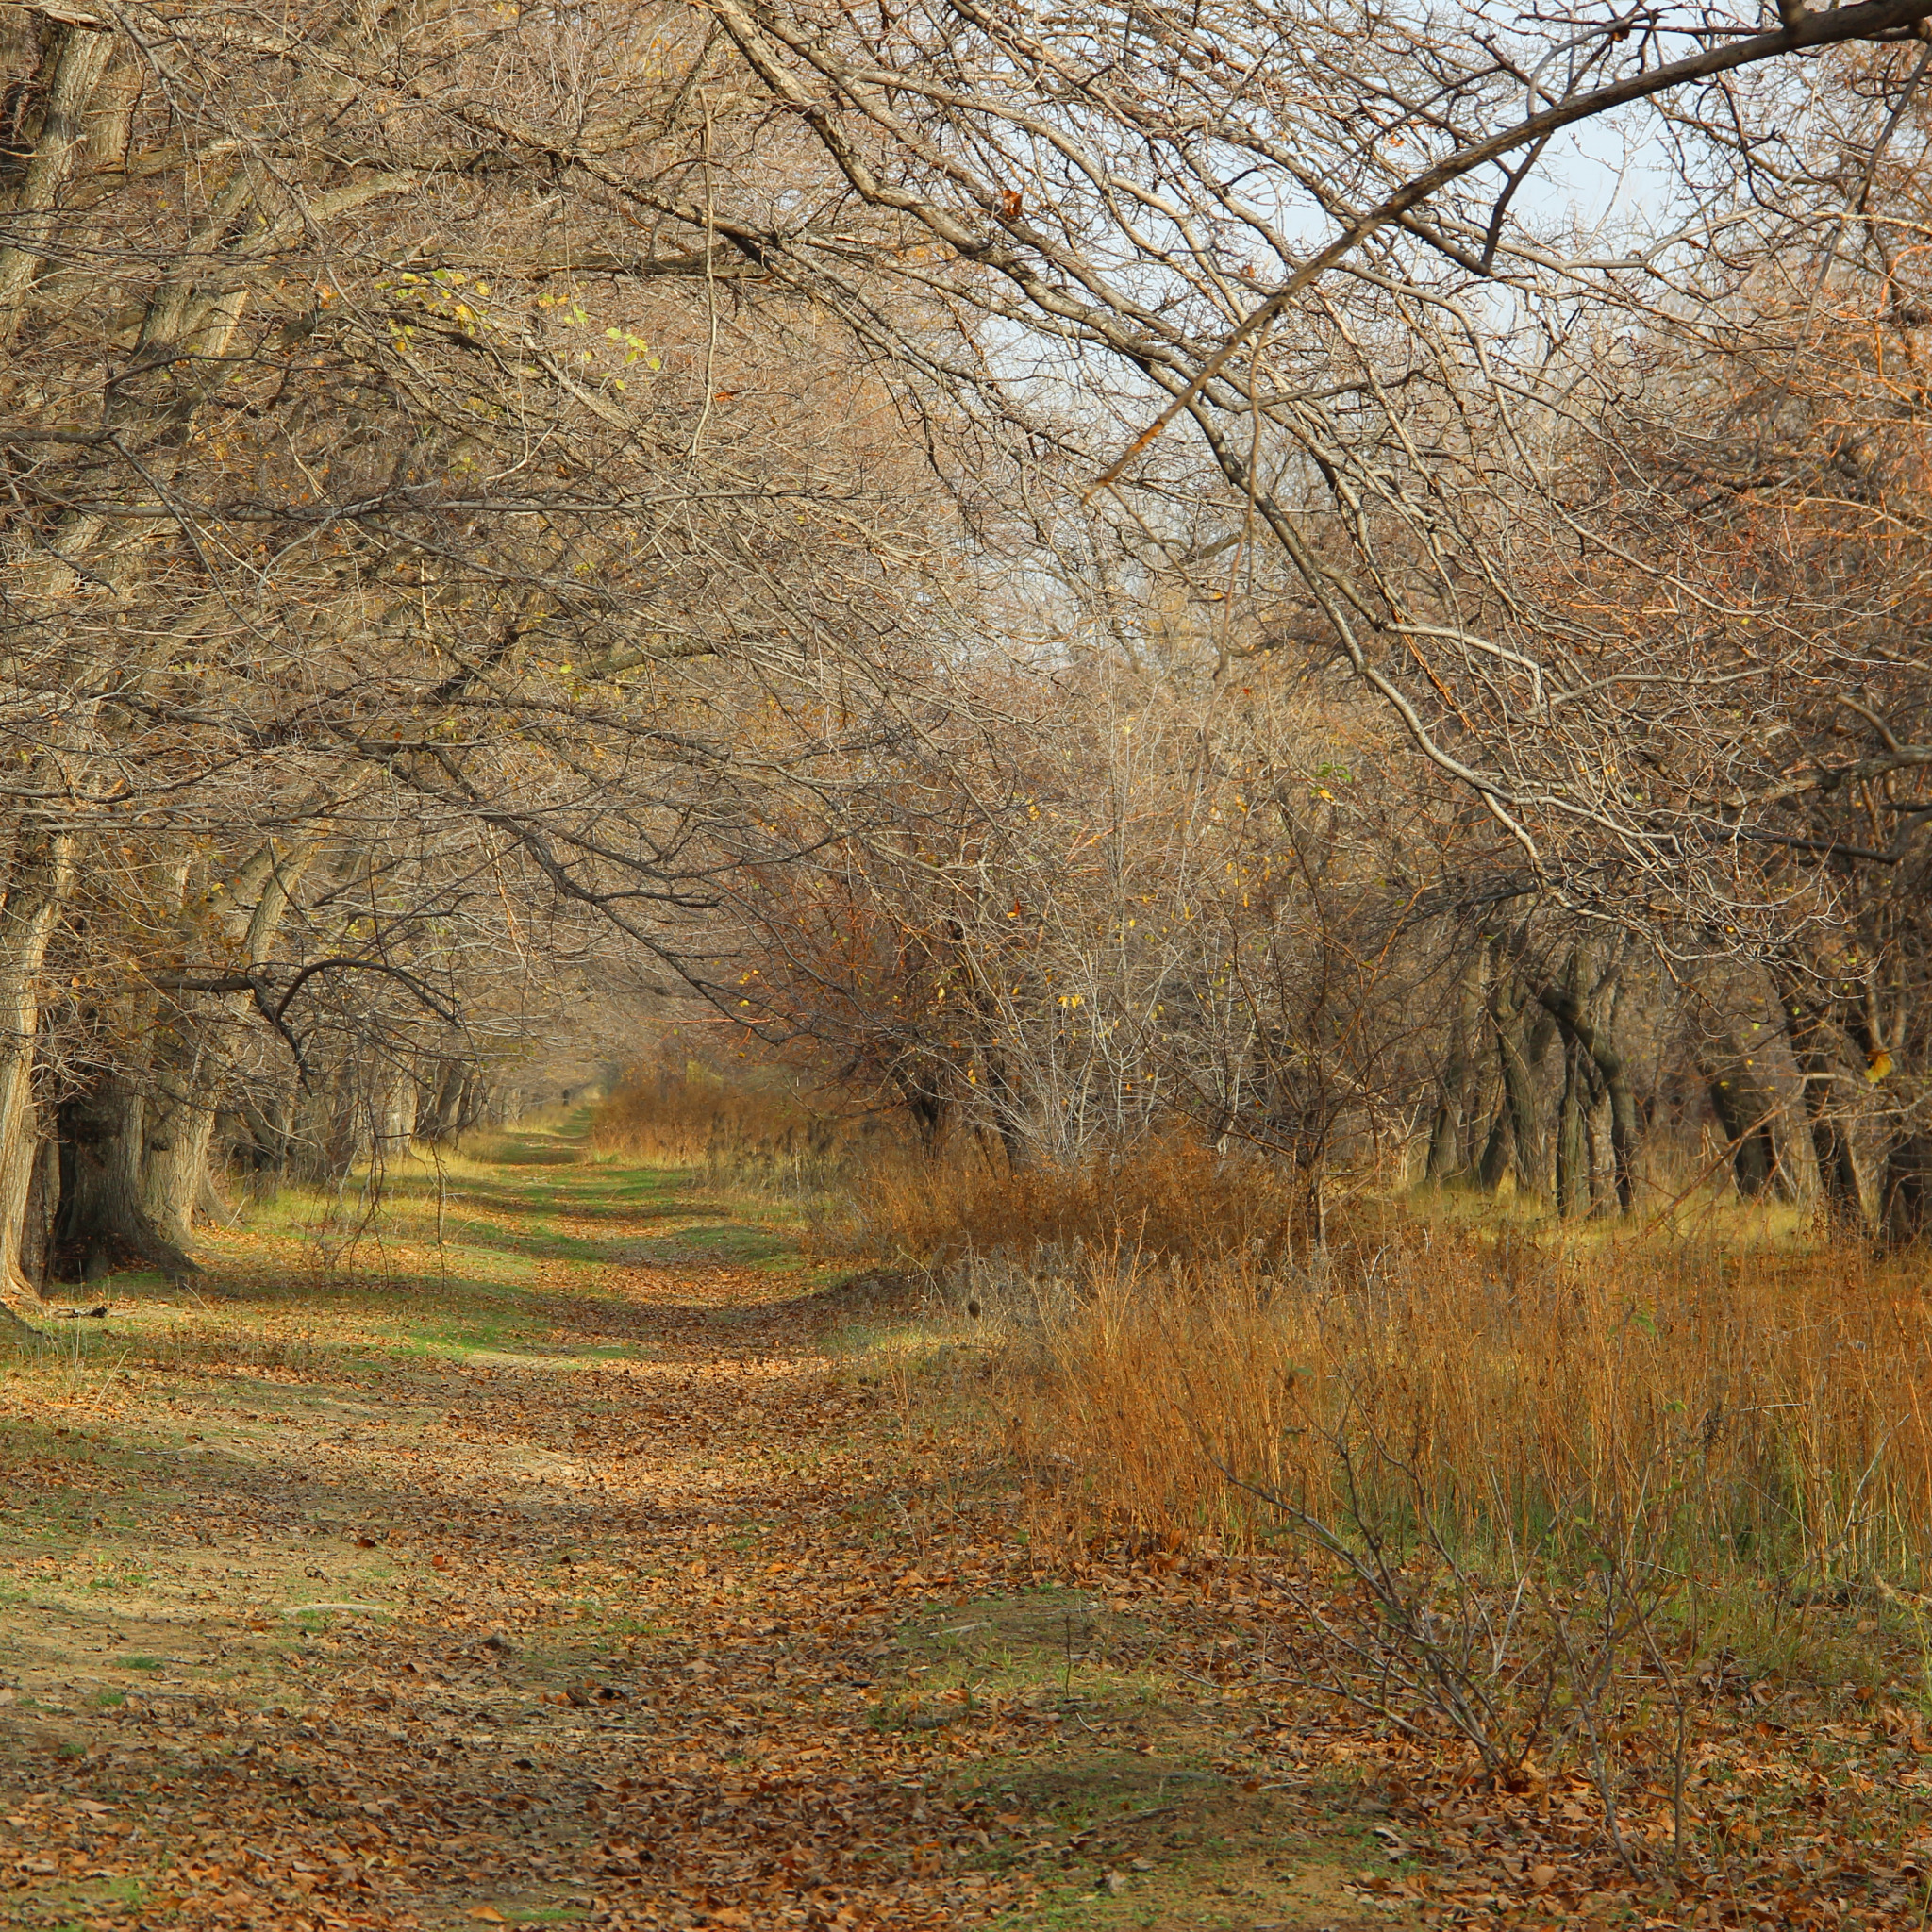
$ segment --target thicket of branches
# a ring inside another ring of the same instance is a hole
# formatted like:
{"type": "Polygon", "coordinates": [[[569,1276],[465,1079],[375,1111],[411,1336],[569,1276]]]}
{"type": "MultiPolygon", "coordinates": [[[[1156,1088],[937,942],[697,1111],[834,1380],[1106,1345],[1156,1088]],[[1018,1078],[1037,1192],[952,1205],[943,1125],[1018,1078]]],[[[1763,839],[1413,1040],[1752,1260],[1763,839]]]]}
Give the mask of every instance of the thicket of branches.
{"type": "Polygon", "coordinates": [[[0,1271],[17,1299],[52,1275],[136,1261],[178,1270],[225,1171],[341,1173],[385,1142],[460,1131],[522,1039],[565,1028],[584,993],[691,1001],[1014,1164],[1077,1162],[1187,1119],[1213,1141],[1297,1168],[1537,1190],[1568,1212],[1626,1212],[1709,1164],[1902,1241],[1932,1227],[1932,652],[1926,648],[1926,0],[1812,12],[1403,15],[1225,0],[1063,9],[776,5],[122,7],[0,8],[0,508],[6,899],[0,917],[0,1271]],[[1548,211],[1573,125],[1621,125],[1649,184],[1640,207],[1588,232],[1548,211]]]}

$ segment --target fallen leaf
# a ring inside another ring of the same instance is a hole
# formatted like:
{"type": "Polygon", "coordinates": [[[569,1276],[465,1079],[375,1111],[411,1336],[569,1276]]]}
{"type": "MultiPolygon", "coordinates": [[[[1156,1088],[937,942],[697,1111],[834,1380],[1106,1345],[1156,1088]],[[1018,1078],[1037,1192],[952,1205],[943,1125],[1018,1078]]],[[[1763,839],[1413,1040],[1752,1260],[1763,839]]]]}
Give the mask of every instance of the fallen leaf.
{"type": "MultiPolygon", "coordinates": [[[[825,1362],[824,1308],[792,1298],[780,1274],[715,1264],[540,1263],[555,1353],[506,1367],[387,1357],[395,1335],[356,1292],[283,1306],[300,1248],[212,1230],[218,1262],[263,1255],[264,1296],[244,1327],[199,1310],[195,1382],[101,1383],[86,1400],[10,1372],[5,1392],[90,1431],[119,1427],[148,1443],[158,1480],[118,1490],[95,1532],[100,1548],[213,1552],[146,1581],[116,1645],[159,1648],[163,1623],[206,1633],[119,1705],[60,1699],[7,1654],[8,1723],[30,1699],[59,1715],[61,1736],[0,1777],[0,1876],[70,1915],[85,1908],[52,1889],[109,1873],[157,1925],[281,1924],[400,1932],[522,1918],[467,1901],[489,1887],[622,1925],[904,1927],[1046,1924],[1061,1907],[1050,1888],[1085,1884],[1091,1912],[1168,1872],[1165,1853],[1109,1801],[1098,1820],[1024,1782],[965,1799],[951,1779],[965,1762],[1030,1762],[1047,1740],[1083,1776],[1126,1740],[1076,1694],[1101,1657],[1059,1607],[1132,1607],[1132,1624],[1108,1640],[1156,1672],[1171,1655],[1233,1691],[1182,1745],[1157,1712],[1133,1741],[1151,1775],[1144,1793],[1190,1848],[1237,1810],[1245,1852],[1332,1776],[1365,1787],[1365,1802],[1316,1853],[1369,1861],[1357,1834],[1379,1817],[1377,1869],[1341,1873],[1364,1907],[1416,1926],[1553,1922],[1560,1902],[1669,1928],[1693,1906],[1650,1866],[1633,1892],[1587,1777],[1534,1768],[1478,1792],[1453,1747],[1391,1751],[1371,1719],[1284,1683],[1268,1604],[1275,1565],[1164,1546],[1139,1558],[1100,1539],[1045,1550],[1018,1534],[1031,1507],[995,1482],[937,1512],[921,1499],[953,1488],[961,1439],[853,1382],[852,1361],[825,1362]],[[302,1510],[291,1515],[287,1468],[243,1461],[192,1517],[168,1498],[208,1487],[181,1434],[189,1402],[258,1400],[281,1337],[300,1345],[273,1377],[344,1428],[312,1428],[302,1445],[302,1510]],[[202,1674],[235,1627],[340,1541],[399,1560],[390,1605],[327,1600],[280,1606],[282,1618],[325,1617],[291,1657],[234,1643],[232,1689],[202,1674]],[[993,1649],[1042,1591],[1034,1682],[898,1700],[917,1643],[971,1637],[993,1649]],[[1219,1774],[1154,1790],[1178,1749],[1219,1774]],[[142,1832],[119,1837],[130,1811],[102,1802],[116,1790],[142,1791],[142,1832]],[[989,1840],[1016,1857],[1004,1872],[974,1868],[989,1840]],[[379,1536],[342,1527],[358,1512],[393,1524],[379,1536]],[[423,1568],[463,1573],[461,1591],[427,1584],[423,1568]],[[898,1722],[909,1710],[956,1717],[953,1727],[898,1722]],[[607,1343],[638,1344],[634,1357],[589,1358],[607,1343]]],[[[1846,1711],[1793,1683],[1676,1651],[1670,1664],[1702,1690],[1687,1718],[1686,1866],[1721,1853],[1740,1924],[1836,1925],[1856,1888],[1868,1924],[1916,1924],[1932,1839],[1921,1838],[1924,1726],[1888,1689],[1846,1711]]],[[[543,1238],[655,1240],[652,1205],[629,1226],[603,1165],[586,1166],[587,1220],[531,1208],[543,1238]]],[[[473,1200],[453,1173],[449,1197],[514,1242],[528,1235],[510,1166],[473,1200]]],[[[1631,1843],[1670,1845],[1670,1787],[1632,1779],[1620,1799],[1631,1843]]],[[[64,1474],[8,1437],[0,1481],[58,1496],[64,1474]]],[[[475,1290],[424,1255],[420,1273],[458,1301],[475,1290]]],[[[51,1549],[42,1561],[50,1590],[80,1580],[51,1549]]],[[[1175,1877],[1205,1874],[1190,1849],[1175,1877]]]]}

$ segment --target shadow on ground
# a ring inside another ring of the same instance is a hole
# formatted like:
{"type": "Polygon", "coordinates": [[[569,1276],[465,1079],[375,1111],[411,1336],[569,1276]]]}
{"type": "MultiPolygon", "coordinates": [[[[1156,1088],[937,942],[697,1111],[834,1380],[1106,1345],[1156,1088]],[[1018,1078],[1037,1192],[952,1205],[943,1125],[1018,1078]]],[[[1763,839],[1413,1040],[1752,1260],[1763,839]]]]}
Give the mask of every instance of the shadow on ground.
{"type": "Polygon", "coordinates": [[[0,1379],[0,1781],[15,1838],[0,1853],[14,1924],[53,1927],[440,1926],[590,1921],[624,1925],[1337,1927],[1404,1923],[1343,1888],[1360,1835],[1296,1793],[1244,1790],[1152,1623],[1110,1615],[1076,1592],[1041,1591],[997,1449],[946,1441],[917,1404],[918,1355],[875,1361],[866,1337],[914,1321],[916,1298],[905,1276],[809,1268],[784,1224],[688,1192],[681,1176],[576,1161],[576,1141],[556,1132],[514,1134],[443,1177],[444,1248],[421,1239],[435,1175],[401,1174],[384,1231],[329,1272],[289,1228],[220,1238],[209,1282],[179,1293],[110,1283],[107,1319],[75,1323],[0,1379]]]}

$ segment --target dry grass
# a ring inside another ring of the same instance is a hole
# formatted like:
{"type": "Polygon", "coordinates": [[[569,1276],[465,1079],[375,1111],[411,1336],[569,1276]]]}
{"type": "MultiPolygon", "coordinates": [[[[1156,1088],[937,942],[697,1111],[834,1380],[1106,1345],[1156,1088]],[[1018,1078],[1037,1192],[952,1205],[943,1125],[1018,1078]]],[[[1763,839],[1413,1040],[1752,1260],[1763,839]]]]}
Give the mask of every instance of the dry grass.
{"type": "Polygon", "coordinates": [[[803,1111],[789,1095],[759,1090],[726,1087],[703,1074],[665,1069],[632,1071],[594,1111],[587,1139],[597,1155],[635,1157],[663,1166],[702,1167],[719,1145],[780,1141],[800,1128],[803,1111]]]}
{"type": "Polygon", "coordinates": [[[1050,1170],[1012,1173],[967,1149],[934,1163],[907,1157],[876,1163],[853,1178],[849,1192],[852,1241],[859,1247],[898,1257],[940,1275],[958,1271],[974,1258],[1040,1271],[1064,1257],[1106,1257],[1108,1268],[1156,1261],[1205,1266],[1237,1257],[1264,1270],[1291,1265],[1309,1244],[1310,1204],[1306,1191],[1258,1163],[1230,1163],[1193,1144],[1177,1139],[1116,1161],[1095,1163],[1072,1173],[1050,1170]]]}
{"type": "Polygon", "coordinates": [[[1744,1216],[1695,1241],[1669,1232],[1471,1221],[1467,1203],[1357,1201],[1311,1248],[1304,1203],[1279,1182],[1174,1148],[1113,1174],[1024,1177],[1008,1188],[957,1176],[919,1196],[881,1175],[868,1200],[992,1346],[995,1407],[1034,1483],[1036,1541],[1167,1563],[1189,1552],[1232,1557],[1280,1623],[1286,1677],[1351,1707],[1429,1774],[1516,1791],[1559,1775],[1590,1787],[1599,1844],[1626,1883],[1710,1889],[1724,1860],[1704,1772],[1733,1698],[1747,1717],[1784,1685],[1807,1687],[1808,1721],[1837,1725],[1883,1696],[1932,1709],[1925,1551],[1932,1546],[1932,1291],[1921,1263],[1782,1238],[1744,1216]]]}
{"type": "MultiPolygon", "coordinates": [[[[1291,1179],[1179,1141],[1074,1174],[1001,1173],[969,1145],[934,1163],[878,1135],[844,1144],[820,1244],[914,1263],[939,1293],[895,1376],[930,1423],[1008,1433],[1028,1473],[1033,1551],[1072,1564],[1230,1576],[1266,1624],[1270,1701],[1297,1682],[1325,1709],[1344,1704],[1402,1774],[1462,1792],[1566,1790],[1604,1883],[1686,1898],[1736,1885],[1719,1764],[1742,1752],[1763,1772],[1767,1701],[1790,1695],[1791,1736],[1866,1737],[1872,1711],[1903,1727],[1932,1702],[1922,1554],[1932,1527],[1932,1437],[1924,1406],[1932,1293],[1910,1264],[1807,1243],[1802,1228],[1707,1209],[1700,1232],[1536,1224],[1460,1199],[1348,1203],[1314,1241],[1315,1203],[1291,1179]]],[[[798,1117],[714,1087],[637,1113],[632,1146],[685,1118],[713,1184],[741,1191],[720,1157],[795,1130],[798,1117]]],[[[1774,1776],[1802,1792],[1815,1774],[1796,1744],[1774,1776]]]]}
{"type": "Polygon", "coordinates": [[[1024,1452],[1066,1473],[1066,1502],[1087,1519],[1176,1541],[1251,1545],[1283,1520],[1255,1490],[1295,1500],[1317,1518],[1427,1526],[1460,1546],[1521,1552],[1576,1537],[1591,1546],[1641,1520],[1650,1549],[1718,1573],[1917,1585],[1932,1538],[1932,1284],[1922,1262],[1767,1234],[1757,1219],[1706,1220],[1701,1237],[1472,1220],[1465,1208],[1359,1201],[1330,1218],[1326,1249],[1314,1250],[1308,1196],[1287,1179],[1177,1142],[1112,1167],[1013,1176],[966,1165],[882,1165],[855,1183],[855,1229],[991,1320],[1008,1337],[1008,1404],[1024,1452]]]}
{"type": "Polygon", "coordinates": [[[1024,1445],[1073,1465],[1080,1507],[1116,1524],[1174,1539],[1250,1543],[1280,1520],[1253,1491],[1279,1494],[1329,1523],[1365,1512],[1383,1524],[1424,1518],[1457,1547],[1544,1547],[1578,1530],[1592,1549],[1644,1522],[1647,1541],[1710,1576],[1739,1569],[1914,1585],[1932,1532],[1932,1421],[1926,1404],[1932,1307],[1922,1270],[1857,1253],[1599,1245],[1586,1251],[1398,1223],[1377,1247],[1350,1243],[1324,1273],[1272,1275],[1239,1260],[1186,1269],[1096,1265],[1046,1323],[1012,1391],[1024,1445]]]}
{"type": "Polygon", "coordinates": [[[700,1064],[635,1068],[595,1110],[587,1138],[596,1156],[645,1161],[657,1167],[694,1169],[709,1187],[721,1187],[746,1197],[779,1197],[794,1201],[822,1195],[890,1140],[874,1118],[819,1109],[782,1084],[746,1085],[729,1083],[700,1064]]]}
{"type": "MultiPolygon", "coordinates": [[[[1761,1216],[1703,1217],[1701,1234],[1474,1219],[1467,1203],[1359,1201],[1328,1215],[1326,1247],[1315,1247],[1313,1203],[1292,1178],[1179,1141],[1074,1173],[1006,1173],[969,1147],[934,1163],[889,1142],[846,1168],[842,1216],[817,1243],[914,1265],[955,1309],[970,1308],[1004,1343],[1005,1402],[1024,1457],[1060,1473],[1062,1504],[1074,1521],[1174,1543],[1249,1547],[1278,1533],[1285,1515],[1255,1491],[1274,1493],[1323,1521],[1501,1555],[1512,1574],[1528,1552],[1593,1551],[1621,1536],[1713,1580],[1727,1575],[1917,1590],[1932,1541],[1932,1286],[1922,1262],[1807,1241],[1796,1222],[1772,1239],[1761,1216]]],[[[763,1095],[677,1094],[699,1120],[713,1167],[721,1141],[770,1143],[784,1119],[763,1095]]]]}

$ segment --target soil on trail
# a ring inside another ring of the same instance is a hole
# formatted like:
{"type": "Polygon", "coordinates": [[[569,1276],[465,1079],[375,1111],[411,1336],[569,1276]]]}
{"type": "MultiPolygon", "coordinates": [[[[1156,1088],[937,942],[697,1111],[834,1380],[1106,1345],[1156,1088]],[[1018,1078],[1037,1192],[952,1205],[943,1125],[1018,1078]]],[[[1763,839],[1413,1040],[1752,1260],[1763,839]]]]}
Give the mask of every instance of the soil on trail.
{"type": "Polygon", "coordinates": [[[492,1157],[397,1182],[382,1240],[331,1258],[322,1227],[218,1237],[199,1291],[114,1282],[106,1316],[50,1322],[57,1341],[0,1380],[0,1811],[1,1923],[38,1926],[413,1927],[569,1922],[627,1926],[1352,1927],[1409,1923],[1403,1849],[1379,1803],[1307,1746],[1266,1756],[1270,1719],[1232,1667],[1242,1624],[1207,1580],[1191,1613],[1166,1575],[1050,1563],[1028,1540],[1015,1479],[972,1424],[977,1356],[893,1306],[891,1281],[808,1263],[783,1224],[706,1204],[686,1177],[588,1160],[561,1129],[509,1136],[492,1157]]]}

